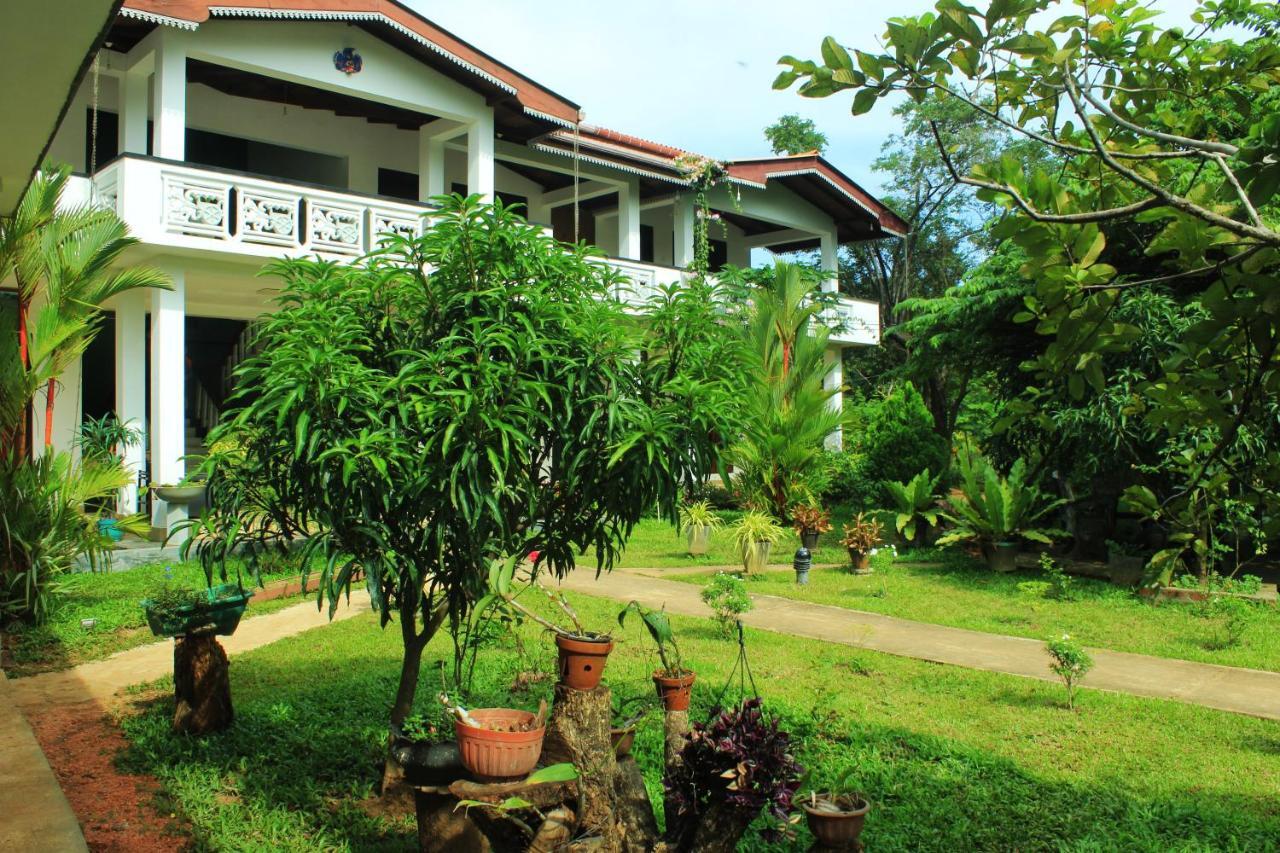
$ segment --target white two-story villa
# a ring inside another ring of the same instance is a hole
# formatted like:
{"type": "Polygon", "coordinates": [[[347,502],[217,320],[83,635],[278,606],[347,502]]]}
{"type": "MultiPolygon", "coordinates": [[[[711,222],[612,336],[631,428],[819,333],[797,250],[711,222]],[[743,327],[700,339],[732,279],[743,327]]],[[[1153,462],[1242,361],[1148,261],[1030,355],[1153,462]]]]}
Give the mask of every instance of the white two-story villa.
{"type": "MultiPolygon", "coordinates": [[[[568,242],[577,236],[599,246],[634,284],[624,298],[644,298],[654,286],[678,281],[693,252],[694,201],[676,160],[684,151],[584,123],[577,105],[391,0],[125,0],[99,54],[61,122],[48,156],[75,168],[74,195],[115,208],[141,242],[130,260],[160,267],[172,278],[173,290],[130,295],[109,306],[112,317],[79,366],[64,376],[53,427],[58,444],[69,447],[81,418],[109,413],[146,426],[147,446],[129,450],[141,482],[174,483],[184,476],[183,458],[218,419],[229,371],[244,354],[246,323],[270,308],[272,282],[256,276],[265,260],[285,254],[353,259],[371,248],[385,231],[413,232],[424,226],[425,198],[448,191],[476,193],[526,205],[528,217],[568,242]]],[[[749,263],[752,248],[818,250],[834,291],[838,245],[902,234],[906,224],[819,155],[727,160],[728,177],[710,199],[725,228],[712,228],[712,266],[749,263]]],[[[830,383],[841,385],[840,348],[879,342],[877,305],[842,297],[835,315],[830,383]]],[[[162,531],[180,517],[181,509],[155,500],[152,525],[162,531]]],[[[138,507],[138,488],[122,495],[122,509],[138,507]]]]}

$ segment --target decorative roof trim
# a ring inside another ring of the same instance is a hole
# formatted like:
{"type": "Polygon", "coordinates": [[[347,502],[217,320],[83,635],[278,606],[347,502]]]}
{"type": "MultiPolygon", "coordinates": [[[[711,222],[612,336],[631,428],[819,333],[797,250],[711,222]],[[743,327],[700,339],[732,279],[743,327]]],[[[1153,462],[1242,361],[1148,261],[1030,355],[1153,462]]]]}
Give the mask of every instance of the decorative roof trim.
{"type": "Polygon", "coordinates": [[[802,169],[787,170],[767,173],[770,178],[780,178],[792,176],[814,175],[822,179],[856,204],[879,222],[879,214],[856,197],[846,189],[833,180],[819,169],[815,168],[806,168],[802,169]]]}
{"type": "Polygon", "coordinates": [[[573,123],[556,116],[537,110],[527,106],[523,106],[523,111],[530,116],[571,129],[574,127],[573,123]]]}
{"type": "MultiPolygon", "coordinates": [[[[597,150],[626,157],[647,163],[654,166],[671,169],[675,168],[672,158],[660,155],[637,151],[627,146],[589,135],[584,136],[580,134],[578,138],[579,146],[593,148],[597,150]]],[[[573,134],[562,131],[555,131],[548,135],[566,144],[573,144],[573,134]]]]}
{"type": "Polygon", "coordinates": [[[332,10],[290,10],[254,7],[209,6],[210,16],[318,20],[351,20],[374,21],[388,26],[513,96],[517,94],[517,89],[447,50],[400,23],[381,13],[332,10]]]}
{"type": "Polygon", "coordinates": [[[128,7],[122,6],[118,12],[121,16],[159,25],[170,26],[182,29],[195,31],[198,26],[197,22],[146,11],[133,9],[128,7]]]}
{"type": "MultiPolygon", "coordinates": [[[[621,164],[614,161],[590,156],[579,151],[576,156],[581,161],[642,176],[664,181],[681,186],[690,186],[690,181],[663,174],[621,164]]],[[[544,142],[532,141],[528,144],[533,149],[548,153],[553,153],[572,158],[575,156],[573,150],[567,150],[557,145],[549,145],[544,142]]]]}

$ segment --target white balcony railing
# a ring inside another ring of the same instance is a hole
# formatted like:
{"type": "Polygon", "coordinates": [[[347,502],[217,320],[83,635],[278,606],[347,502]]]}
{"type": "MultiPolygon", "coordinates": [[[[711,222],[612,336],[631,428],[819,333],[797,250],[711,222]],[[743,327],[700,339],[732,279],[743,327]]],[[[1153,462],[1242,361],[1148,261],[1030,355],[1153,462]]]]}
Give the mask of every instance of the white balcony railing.
{"type": "MultiPolygon", "coordinates": [[[[389,233],[414,236],[420,233],[430,206],[317,188],[127,154],[102,169],[92,181],[86,178],[75,179],[68,188],[66,203],[96,203],[115,210],[142,243],[153,246],[200,251],[228,252],[262,258],[314,255],[338,260],[360,256],[375,248],[381,235],[389,233]]],[[[880,341],[878,304],[842,296],[820,316],[830,327],[832,343],[874,345],[880,341]]],[[[664,286],[683,281],[687,274],[676,268],[622,259],[606,258],[601,261],[621,272],[627,281],[616,288],[615,297],[635,310],[646,304],[664,286]]]]}

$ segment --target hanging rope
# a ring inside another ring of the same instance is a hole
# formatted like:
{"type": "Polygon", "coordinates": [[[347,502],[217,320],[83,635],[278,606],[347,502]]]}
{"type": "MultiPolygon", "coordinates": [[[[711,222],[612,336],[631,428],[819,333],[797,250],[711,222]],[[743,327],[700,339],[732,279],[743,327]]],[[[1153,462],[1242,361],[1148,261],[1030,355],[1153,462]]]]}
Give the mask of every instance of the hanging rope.
{"type": "Polygon", "coordinates": [[[573,184],[574,188],[573,199],[573,228],[575,245],[580,241],[579,230],[579,193],[580,173],[579,150],[580,127],[582,115],[580,110],[574,125],[573,148],[573,184]]]}
{"type": "Polygon", "coordinates": [[[754,698],[759,698],[759,693],[750,668],[746,650],[743,624],[740,620],[736,620],[737,638],[739,650],[737,658],[724,686],[717,697],[713,707],[717,709],[724,709],[722,701],[729,689],[733,684],[735,675],[737,675],[740,701],[746,699],[749,695],[754,698]],[[746,691],[749,684],[750,694],[746,691]]]}

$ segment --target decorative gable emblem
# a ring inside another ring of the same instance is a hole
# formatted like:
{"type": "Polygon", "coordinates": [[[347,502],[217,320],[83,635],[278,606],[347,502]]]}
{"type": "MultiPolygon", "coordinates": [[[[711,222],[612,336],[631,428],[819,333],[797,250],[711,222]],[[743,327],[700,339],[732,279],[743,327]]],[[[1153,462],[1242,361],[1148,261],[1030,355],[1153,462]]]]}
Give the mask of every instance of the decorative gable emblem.
{"type": "Polygon", "coordinates": [[[347,47],[338,51],[333,55],[334,65],[336,69],[348,75],[360,72],[362,69],[363,61],[361,56],[357,53],[355,48],[347,47]]]}

